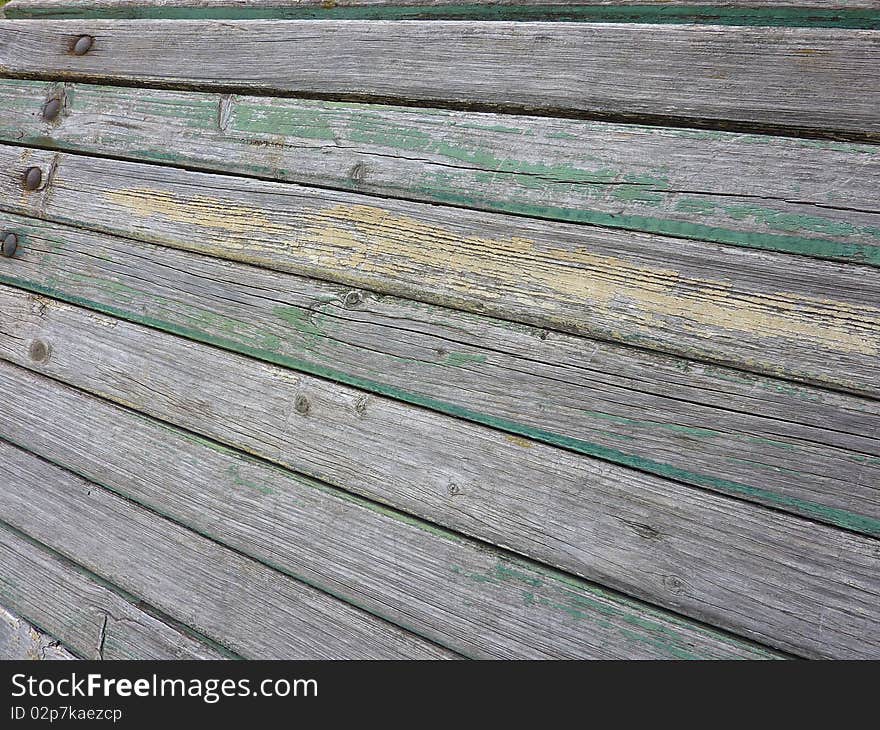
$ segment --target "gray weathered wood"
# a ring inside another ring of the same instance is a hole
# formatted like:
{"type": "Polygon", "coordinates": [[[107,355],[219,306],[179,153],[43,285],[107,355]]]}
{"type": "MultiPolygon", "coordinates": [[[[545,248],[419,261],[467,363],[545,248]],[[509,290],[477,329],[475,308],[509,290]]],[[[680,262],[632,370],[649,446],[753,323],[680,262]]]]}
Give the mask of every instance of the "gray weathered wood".
{"type": "Polygon", "coordinates": [[[28,622],[0,606],[0,660],[4,661],[13,660],[72,660],[77,658],[57,641],[32,626],[28,622]]]}
{"type": "Polygon", "coordinates": [[[880,91],[878,31],[864,30],[589,23],[529,23],[465,21],[155,21],[5,21],[0,21],[0,72],[7,75],[160,85],[205,86],[270,93],[412,100],[436,104],[472,104],[633,118],[639,116],[720,124],[746,124],[880,139],[880,91]],[[71,43],[82,33],[95,37],[93,49],[81,57],[70,54],[71,43]]]}
{"type": "Polygon", "coordinates": [[[21,373],[19,381],[33,398],[64,409],[69,417],[34,445],[52,457],[102,481],[112,489],[220,541],[474,658],[696,658],[774,655],[768,652],[583,582],[503,554],[472,541],[221,448],[31,374],[21,373]],[[73,416],[86,412],[91,440],[83,458],[73,458],[61,429],[70,429],[73,416]]]}
{"type": "Polygon", "coordinates": [[[13,446],[0,441],[0,464],[11,486],[0,495],[0,519],[179,620],[244,657],[269,659],[288,658],[449,658],[452,654],[392,625],[240,555],[13,446]]]}
{"type": "Polygon", "coordinates": [[[0,280],[296,369],[533,438],[880,537],[880,436],[877,432],[880,402],[627,348],[352,289],[177,250],[16,217],[2,219],[22,237],[17,258],[0,262],[0,280]]]}
{"type": "Polygon", "coordinates": [[[0,208],[227,258],[259,264],[382,292],[543,326],[872,395],[880,394],[876,374],[880,350],[880,270],[701,242],[372,197],[272,182],[0,145],[0,208]],[[31,165],[44,170],[43,188],[26,193],[20,180],[31,165]]]}
{"type": "MultiPolygon", "coordinates": [[[[875,656],[880,646],[879,542],[522,439],[308,377],[51,300],[32,301],[32,296],[3,287],[3,311],[9,313],[0,344],[2,357],[168,421],[432,521],[518,551],[651,602],[784,649],[810,656],[875,656]]],[[[124,435],[78,442],[76,423],[96,421],[93,403],[78,412],[69,405],[52,405],[47,387],[29,391],[21,374],[6,369],[1,387],[7,411],[0,415],[0,433],[75,469],[103,482],[109,455],[94,452],[93,440],[127,451],[124,435]]]]}
{"type": "Polygon", "coordinates": [[[0,140],[245,174],[353,191],[666,234],[743,246],[880,265],[880,205],[875,190],[880,173],[880,148],[870,145],[570,120],[289,99],[53,83],[0,79],[0,140]],[[64,107],[56,120],[44,122],[42,111],[47,99],[64,99],[64,107]]]}
{"type": "MultiPolygon", "coordinates": [[[[135,606],[104,582],[0,522],[0,599],[14,611],[49,632],[81,657],[91,659],[222,659],[227,655],[185,634],[135,606]]],[[[40,655],[51,652],[51,643],[40,640],[40,655]]],[[[4,489],[13,489],[15,482],[4,481],[4,489]]],[[[0,656],[4,652],[0,638],[0,656]]]]}

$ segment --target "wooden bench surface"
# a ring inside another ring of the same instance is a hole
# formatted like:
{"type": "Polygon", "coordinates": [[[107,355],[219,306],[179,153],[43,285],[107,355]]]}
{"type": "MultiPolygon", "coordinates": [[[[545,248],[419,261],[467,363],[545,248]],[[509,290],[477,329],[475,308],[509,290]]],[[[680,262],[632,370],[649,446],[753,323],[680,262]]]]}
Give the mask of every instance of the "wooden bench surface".
{"type": "Polygon", "coordinates": [[[76,0],[12,0],[0,26],[0,240],[13,233],[0,264],[0,475],[0,603],[11,611],[0,641],[2,653],[40,652],[53,640],[74,657],[107,658],[880,658],[880,209],[876,191],[880,176],[880,2],[566,3],[343,2],[76,0]]]}

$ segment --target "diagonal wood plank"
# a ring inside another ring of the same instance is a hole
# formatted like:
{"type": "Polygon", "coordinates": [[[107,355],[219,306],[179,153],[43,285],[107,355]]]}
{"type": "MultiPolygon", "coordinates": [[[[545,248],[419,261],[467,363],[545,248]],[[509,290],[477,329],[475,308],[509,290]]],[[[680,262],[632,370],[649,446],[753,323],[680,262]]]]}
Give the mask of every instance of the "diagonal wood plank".
{"type": "MultiPolygon", "coordinates": [[[[4,311],[12,313],[0,346],[3,357],[165,420],[436,523],[510,548],[624,592],[780,648],[810,656],[874,656],[880,645],[878,542],[529,441],[512,442],[505,434],[332,384],[47,299],[34,318],[28,295],[4,287],[4,311]]],[[[104,456],[91,457],[94,441],[124,442],[124,435],[77,444],[76,423],[95,416],[50,404],[44,389],[28,395],[23,376],[7,369],[1,386],[7,411],[0,413],[0,434],[39,452],[65,450],[65,464],[89,462],[100,470],[104,456]]]]}
{"type": "MultiPolygon", "coordinates": [[[[28,620],[37,624],[83,658],[94,659],[222,659],[229,655],[192,638],[139,608],[95,576],[0,522],[0,596],[5,604],[28,620]]],[[[5,485],[12,489],[14,482],[5,485]]]]}
{"type": "Polygon", "coordinates": [[[870,145],[558,119],[290,99],[54,83],[0,79],[0,140],[257,176],[366,193],[635,230],[880,266],[880,210],[875,183],[880,173],[880,148],[870,145]],[[63,102],[57,116],[46,122],[43,109],[54,99],[63,102]]]}
{"type": "Polygon", "coordinates": [[[141,598],[246,658],[338,658],[433,659],[453,657],[451,653],[240,555],[5,442],[0,442],[0,465],[11,486],[0,495],[0,519],[125,590],[141,598]]]}
{"type": "Polygon", "coordinates": [[[431,104],[477,105],[630,118],[645,117],[691,123],[749,125],[880,140],[880,77],[873,71],[880,60],[876,31],[828,29],[627,24],[470,22],[466,21],[125,21],[0,21],[0,71],[6,75],[190,87],[211,87],[263,93],[408,100],[431,104]],[[85,55],[72,55],[73,43],[84,33],[95,41],[85,55]]]}
{"type": "Polygon", "coordinates": [[[17,217],[4,219],[22,238],[16,257],[0,264],[0,280],[251,356],[545,442],[790,511],[880,537],[880,436],[877,432],[880,404],[874,401],[561,334],[311,280],[185,252],[17,217]]]}
{"type": "Polygon", "coordinates": [[[85,458],[74,458],[61,428],[32,443],[46,455],[97,479],[124,497],[147,505],[210,537],[474,658],[647,658],[768,657],[776,654],[531,563],[527,563],[452,533],[246,457],[34,375],[20,373],[26,399],[43,400],[68,414],[63,429],[73,429],[73,418],[86,417],[92,443],[85,458]]]}
{"type": "Polygon", "coordinates": [[[880,271],[872,267],[859,267],[654,235],[553,222],[308,188],[294,185],[0,145],[0,208],[186,249],[536,325],[872,395],[879,394],[876,371],[880,346],[880,271]],[[30,193],[21,183],[30,168],[42,170],[42,186],[30,193]]]}

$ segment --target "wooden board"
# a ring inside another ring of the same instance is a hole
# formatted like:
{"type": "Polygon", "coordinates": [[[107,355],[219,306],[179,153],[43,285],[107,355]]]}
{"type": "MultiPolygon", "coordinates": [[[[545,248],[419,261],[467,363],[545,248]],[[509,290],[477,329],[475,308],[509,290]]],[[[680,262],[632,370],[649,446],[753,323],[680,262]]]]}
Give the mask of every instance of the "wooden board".
{"type": "Polygon", "coordinates": [[[60,429],[32,443],[44,453],[96,478],[129,499],[133,499],[227,545],[474,658],[650,658],[767,657],[775,654],[716,632],[502,552],[200,440],[35,376],[23,374],[32,396],[48,398],[56,407],[66,402],[71,416],[86,412],[93,440],[116,448],[92,447],[86,459],[77,459],[58,441],[60,429]],[[161,465],[145,471],[147,462],[161,465]]]}
{"type": "MultiPolygon", "coordinates": [[[[5,524],[0,523],[0,597],[11,609],[51,634],[80,657],[90,659],[220,659],[234,656],[184,634],[168,618],[153,608],[148,614],[143,603],[121,591],[5,524]]],[[[40,657],[65,650],[52,648],[55,642],[42,637],[38,640],[40,657]]],[[[5,482],[9,489],[14,483],[5,482]]],[[[3,651],[0,637],[0,656],[3,651]]]]}
{"type": "Polygon", "coordinates": [[[0,71],[3,75],[218,89],[345,98],[409,100],[429,104],[493,107],[629,119],[673,120],[677,123],[760,127],[880,140],[880,77],[874,71],[880,61],[877,31],[867,30],[569,23],[528,23],[464,21],[136,21],[5,21],[0,21],[0,71]],[[71,45],[81,33],[95,38],[93,49],[81,57],[70,54],[71,45]]]}
{"type": "Polygon", "coordinates": [[[875,184],[880,174],[880,148],[871,145],[570,120],[289,99],[0,79],[0,140],[34,146],[47,146],[210,170],[218,170],[358,192],[614,227],[880,266],[880,209],[875,184]],[[62,99],[65,105],[55,121],[45,122],[42,111],[48,99],[62,99]]]}
{"type": "Polygon", "coordinates": [[[0,497],[0,519],[129,592],[141,598],[244,658],[276,659],[281,658],[449,658],[451,653],[351,606],[240,555],[9,444],[0,441],[0,463],[11,484],[0,497]]]}
{"type": "MultiPolygon", "coordinates": [[[[880,542],[531,442],[334,385],[47,299],[34,315],[29,296],[4,288],[3,310],[12,313],[0,346],[3,357],[155,416],[439,524],[518,551],[648,601],[787,650],[810,656],[875,656],[880,645],[878,568],[880,542]]],[[[138,439],[127,449],[125,427],[115,435],[79,442],[76,423],[99,418],[94,404],[88,403],[77,412],[69,403],[53,405],[47,387],[30,392],[22,375],[7,371],[1,386],[7,411],[0,415],[0,433],[78,470],[104,468],[110,455],[96,453],[96,442],[136,454],[138,439]]],[[[121,490],[132,469],[123,468],[121,490]]],[[[107,475],[85,474],[103,482],[107,475]]]]}
{"type": "Polygon", "coordinates": [[[620,231],[300,187],[294,185],[0,145],[0,208],[205,253],[531,324],[672,353],[872,395],[880,394],[876,374],[880,343],[880,271],[872,267],[859,267],[641,233],[620,231]],[[20,183],[31,165],[44,170],[43,187],[31,194],[20,183]]]}
{"type": "Polygon", "coordinates": [[[77,659],[58,642],[32,626],[21,618],[0,607],[0,661],[15,660],[71,660],[77,659]]]}
{"type": "Polygon", "coordinates": [[[17,217],[4,219],[23,237],[17,258],[0,263],[1,281],[312,374],[555,445],[769,505],[832,524],[880,536],[880,434],[876,433],[880,402],[575,337],[356,290],[194,254],[17,217]]]}
{"type": "Polygon", "coordinates": [[[14,0],[7,6],[7,16],[17,18],[123,18],[228,19],[394,19],[550,20],[661,23],[708,23],[740,25],[801,26],[875,28],[880,24],[877,14],[878,4],[873,0],[729,0],[714,4],[707,0],[499,0],[348,0],[159,0],[14,0]]]}

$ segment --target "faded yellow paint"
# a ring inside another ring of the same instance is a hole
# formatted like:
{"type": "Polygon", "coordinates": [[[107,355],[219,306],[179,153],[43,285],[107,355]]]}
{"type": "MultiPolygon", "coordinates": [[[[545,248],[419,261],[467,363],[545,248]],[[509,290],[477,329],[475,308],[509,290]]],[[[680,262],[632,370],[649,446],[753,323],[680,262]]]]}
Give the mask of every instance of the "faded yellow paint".
{"type": "MultiPolygon", "coordinates": [[[[199,226],[230,234],[223,247],[246,250],[246,258],[253,261],[266,251],[288,268],[354,284],[385,288],[389,282],[433,293],[445,301],[496,301],[500,307],[513,303],[549,314],[561,323],[558,303],[595,312],[609,322],[619,321],[624,331],[636,328],[654,338],[659,329],[683,330],[689,336],[707,339],[728,333],[746,333],[756,339],[775,338],[865,355],[880,354],[880,309],[851,306],[832,300],[796,296],[786,292],[771,295],[736,291],[724,282],[688,277],[675,270],[641,265],[618,257],[594,254],[587,248],[572,250],[518,236],[496,239],[468,235],[375,206],[341,204],[299,214],[279,214],[201,195],[184,198],[165,191],[143,189],[106,192],[109,201],[140,217],[160,216],[187,227],[193,240],[199,240],[199,226]],[[247,242],[234,240],[239,234],[247,234],[247,242]]],[[[218,251],[216,241],[200,244],[204,250],[218,251]]]]}
{"type": "Polygon", "coordinates": [[[532,448],[533,442],[528,439],[524,438],[511,434],[505,434],[504,439],[515,445],[519,446],[523,448],[532,448]]]}
{"type": "MultiPolygon", "coordinates": [[[[879,328],[847,324],[839,315],[854,319],[880,321],[880,309],[851,307],[840,302],[783,294],[775,296],[734,292],[728,284],[686,277],[674,270],[641,266],[616,257],[595,254],[585,249],[571,251],[547,246],[519,236],[500,240],[466,236],[373,206],[339,205],[319,212],[307,236],[311,244],[324,250],[328,264],[349,266],[374,275],[393,277],[410,268],[436,286],[483,298],[516,300],[530,306],[541,306],[540,300],[557,299],[576,305],[607,308],[613,316],[625,316],[632,322],[651,328],[663,326],[665,317],[683,318],[701,325],[766,337],[807,340],[840,351],[871,355],[880,353],[879,328]],[[340,247],[349,258],[339,260],[340,247]]],[[[714,333],[694,331],[709,338],[714,333]]]]}
{"type": "Polygon", "coordinates": [[[216,229],[233,234],[251,233],[256,229],[277,235],[288,231],[287,227],[273,222],[261,210],[246,206],[238,206],[203,195],[198,195],[185,198],[169,192],[146,188],[126,190],[109,191],[104,194],[108,201],[142,217],[161,216],[167,220],[188,225],[197,225],[216,229]]]}

